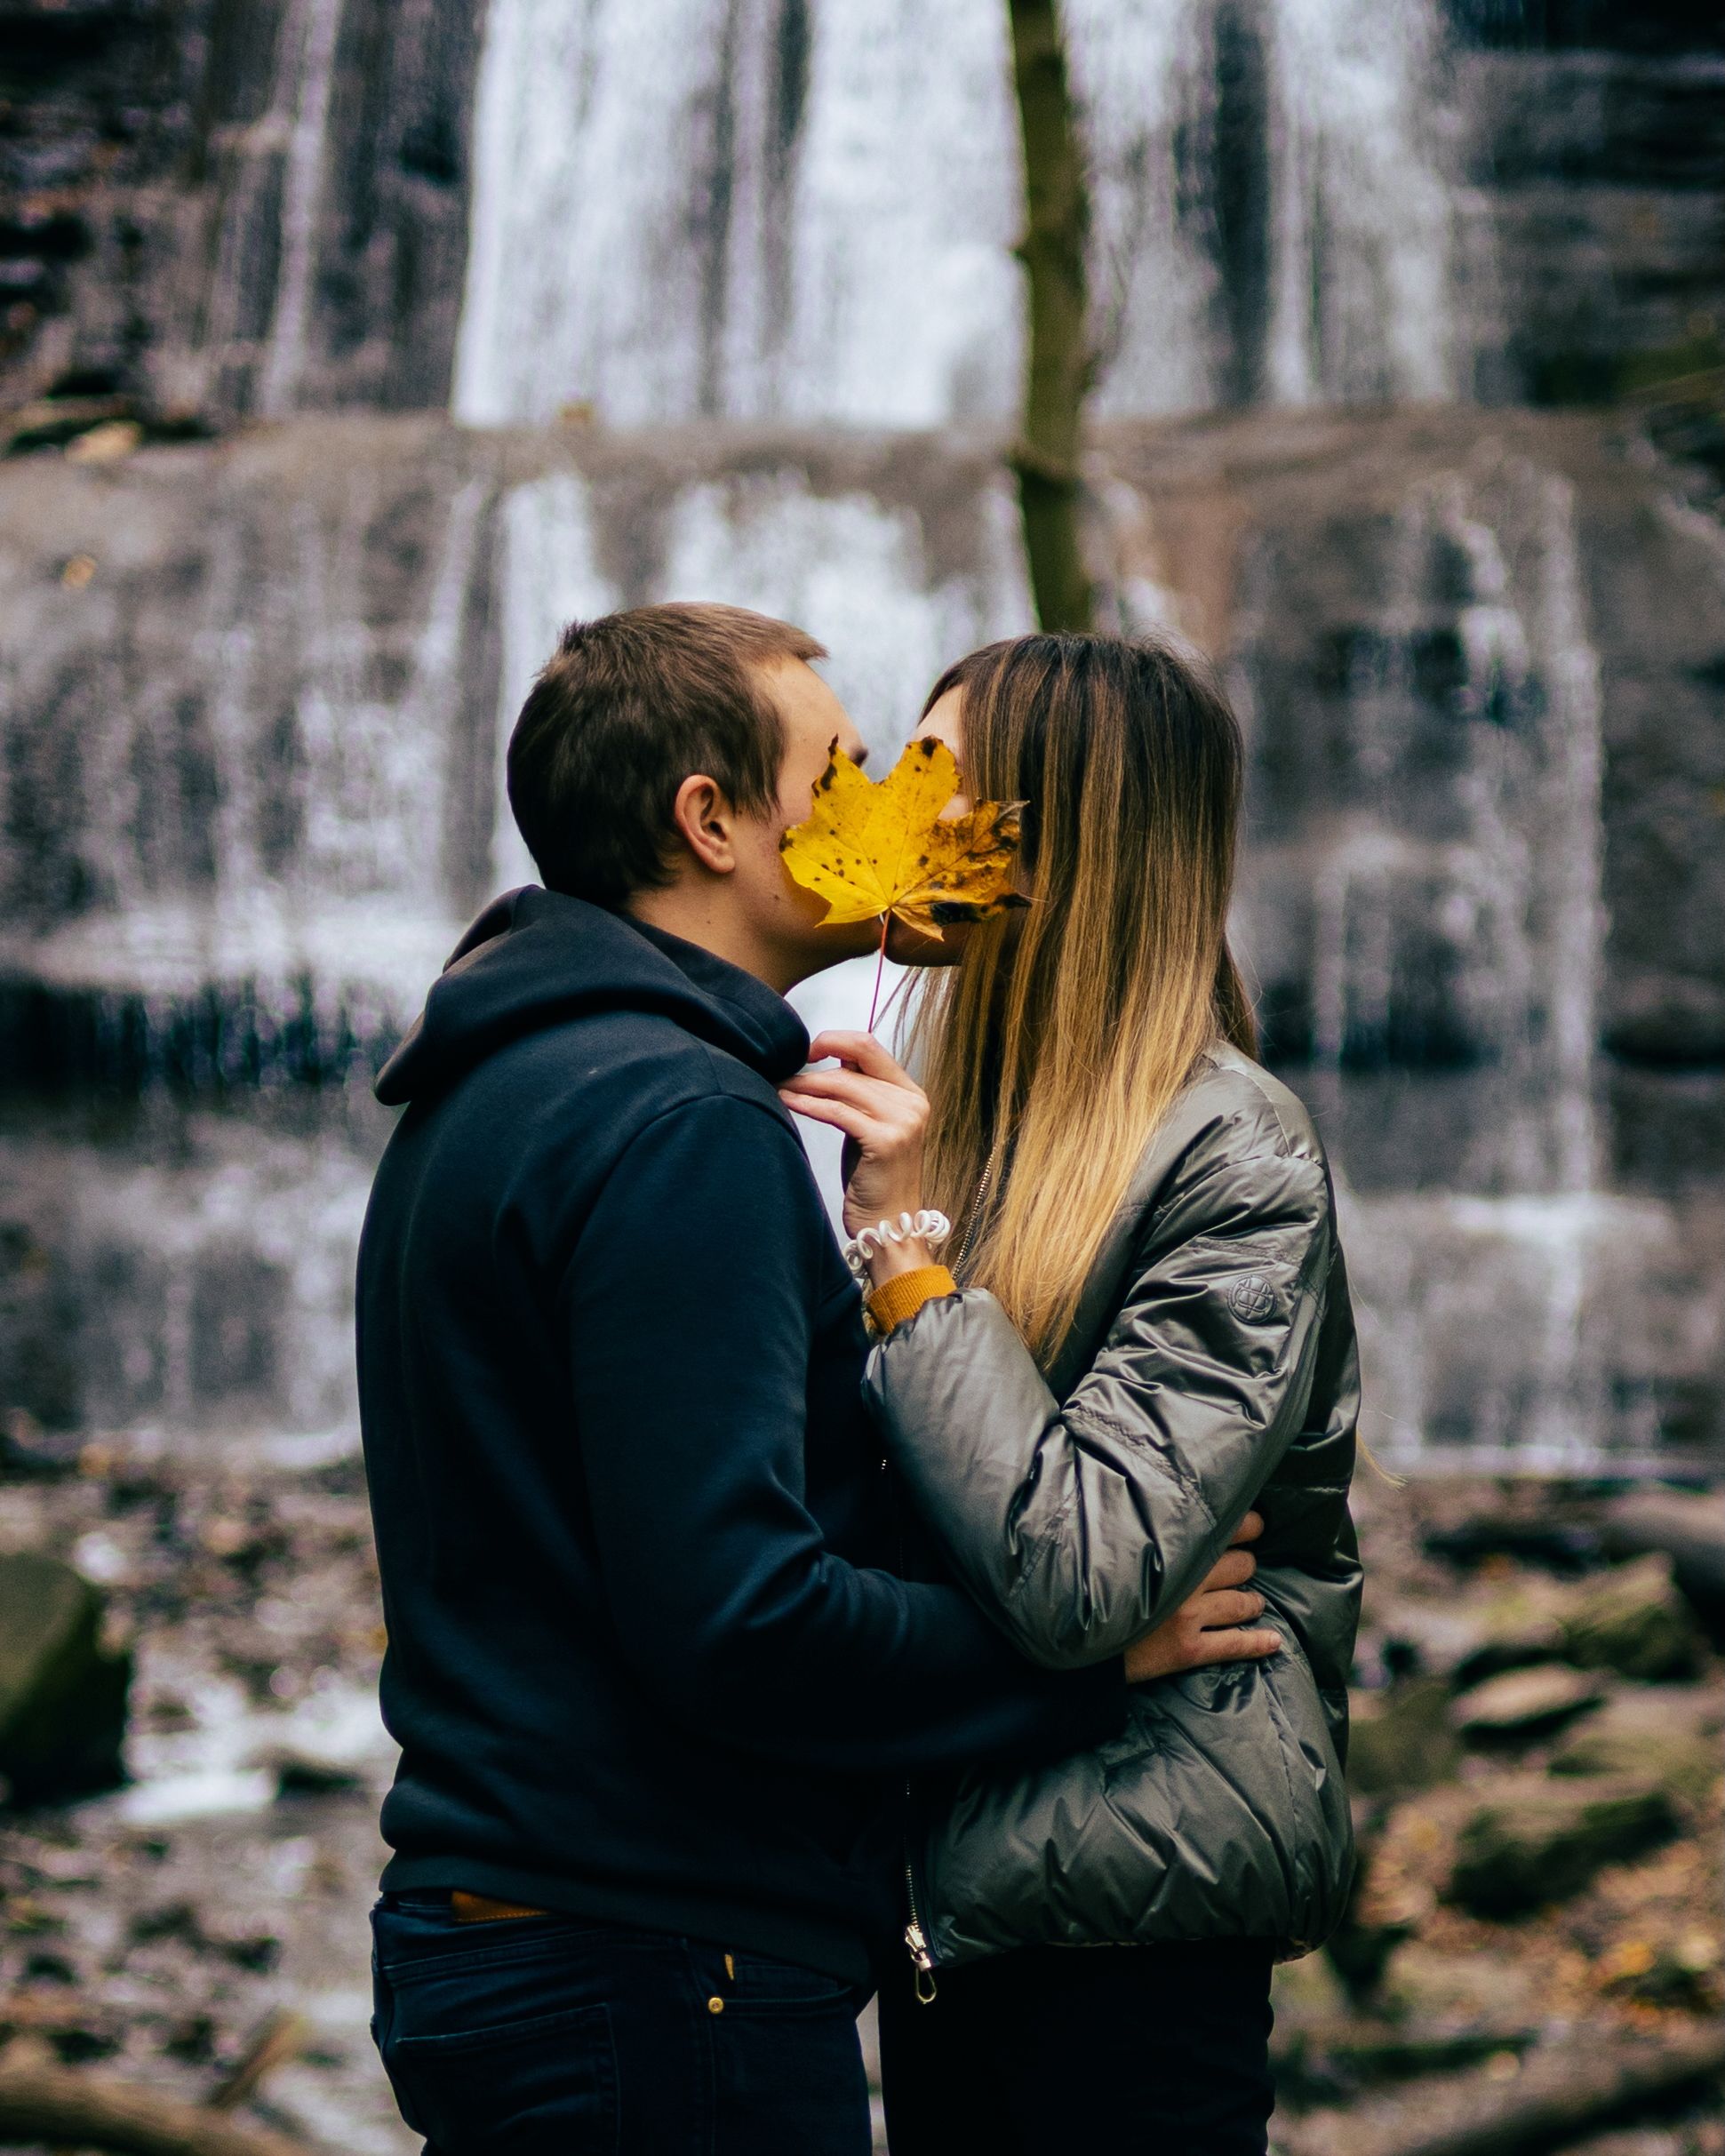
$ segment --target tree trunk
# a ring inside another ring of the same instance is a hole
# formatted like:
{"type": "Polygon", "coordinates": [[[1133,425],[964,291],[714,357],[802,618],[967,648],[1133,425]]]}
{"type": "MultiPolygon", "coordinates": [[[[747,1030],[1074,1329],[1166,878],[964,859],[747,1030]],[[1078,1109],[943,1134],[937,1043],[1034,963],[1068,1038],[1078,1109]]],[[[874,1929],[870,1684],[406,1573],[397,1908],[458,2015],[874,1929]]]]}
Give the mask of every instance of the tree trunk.
{"type": "Polygon", "coordinates": [[[1082,158],[1074,122],[1057,0],[1010,0],[1016,93],[1022,130],[1026,182],[1027,228],[1018,251],[1028,276],[1029,346],[1022,429],[1013,454],[1033,593],[1040,625],[1046,631],[1080,630],[1090,627],[1091,594],[1079,541],[1081,421],[1089,377],[1086,263],[1089,206],[1082,158]]]}

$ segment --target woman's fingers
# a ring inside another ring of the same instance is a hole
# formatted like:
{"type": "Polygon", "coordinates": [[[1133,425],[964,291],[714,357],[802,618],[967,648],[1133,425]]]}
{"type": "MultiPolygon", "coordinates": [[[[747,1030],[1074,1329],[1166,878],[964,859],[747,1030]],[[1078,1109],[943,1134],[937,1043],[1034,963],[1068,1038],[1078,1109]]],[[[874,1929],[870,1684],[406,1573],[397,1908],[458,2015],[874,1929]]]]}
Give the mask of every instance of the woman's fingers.
{"type": "Polygon", "coordinates": [[[781,1095],[791,1094],[849,1101],[856,1106],[866,1107],[883,1118],[890,1116],[904,1119],[910,1105],[902,1090],[856,1072],[843,1070],[811,1070],[797,1074],[780,1088],[781,1095]]]}
{"type": "Polygon", "coordinates": [[[810,1096],[797,1096],[781,1089],[780,1098],[792,1114],[839,1129],[866,1154],[875,1149],[871,1142],[877,1137],[879,1127],[873,1116],[848,1103],[821,1099],[810,1096]]]}
{"type": "Polygon", "coordinates": [[[813,1062],[834,1057],[874,1079],[914,1089],[914,1082],[872,1033],[835,1030],[821,1034],[811,1044],[811,1058],[813,1062]]]}
{"type": "Polygon", "coordinates": [[[1236,1547],[1258,1539],[1264,1532],[1264,1520],[1256,1511],[1249,1511],[1244,1516],[1231,1539],[1230,1547],[1236,1547]]]}

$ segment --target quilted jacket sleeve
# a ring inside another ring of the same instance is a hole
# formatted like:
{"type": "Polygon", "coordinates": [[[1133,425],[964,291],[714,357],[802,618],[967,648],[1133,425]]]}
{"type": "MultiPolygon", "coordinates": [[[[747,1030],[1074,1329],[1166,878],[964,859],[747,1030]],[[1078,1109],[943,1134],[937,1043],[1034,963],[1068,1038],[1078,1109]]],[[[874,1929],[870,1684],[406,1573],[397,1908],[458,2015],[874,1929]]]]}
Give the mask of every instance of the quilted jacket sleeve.
{"type": "Polygon", "coordinates": [[[1026,1656],[1051,1667],[1076,1666],[1117,1654],[1194,1591],[1301,1427],[1312,1386],[1334,1242],[1328,1178],[1322,1162],[1298,1152],[1256,1151],[1240,1158],[1214,1157],[1173,1185],[1147,1217],[1129,1265],[1122,1306],[1098,1356],[1065,1402],[1056,1400],[1006,1314],[988,1293],[974,1290],[928,1305],[874,1349],[866,1387],[893,1459],[970,1590],[1026,1656]]]}

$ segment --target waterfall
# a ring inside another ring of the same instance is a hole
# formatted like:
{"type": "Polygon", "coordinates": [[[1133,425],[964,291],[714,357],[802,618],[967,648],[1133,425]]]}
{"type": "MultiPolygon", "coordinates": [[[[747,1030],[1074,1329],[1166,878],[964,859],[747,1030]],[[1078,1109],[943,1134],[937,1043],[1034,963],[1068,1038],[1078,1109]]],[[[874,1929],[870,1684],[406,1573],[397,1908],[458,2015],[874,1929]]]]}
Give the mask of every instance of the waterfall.
{"type": "Polygon", "coordinates": [[[1016,310],[1011,195],[998,180],[1016,156],[1002,92],[1006,17],[993,0],[824,5],[793,0],[747,9],[731,0],[499,0],[491,12],[478,90],[467,296],[457,353],[455,411],[475,423],[552,417],[562,405],[587,403],[616,426],[707,414],[933,426],[966,409],[998,413],[1013,396],[1010,351],[1003,369],[995,329],[1016,310]]]}
{"type": "MultiPolygon", "coordinates": [[[[1022,294],[1010,250],[1020,228],[1023,181],[1003,9],[997,0],[954,0],[934,11],[904,0],[784,0],[754,10],[727,0],[492,0],[477,94],[468,274],[452,394],[457,416],[477,424],[547,419],[571,405],[619,426],[706,416],[910,427],[1012,418],[1022,365],[1022,294]]],[[[1453,389],[1449,204],[1426,116],[1437,56],[1433,0],[1404,0],[1388,13],[1370,0],[1069,1],[1067,39],[1094,193],[1098,412],[1149,414],[1234,402],[1439,396],[1453,389]]]]}
{"type": "Polygon", "coordinates": [[[1573,490],[1561,475],[1492,452],[1421,483],[1388,519],[1377,555],[1374,600],[1341,627],[1323,626],[1337,703],[1326,717],[1289,692],[1270,656],[1324,577],[1266,555],[1255,563],[1240,665],[1258,771],[1280,766],[1273,796],[1254,804],[1263,840],[1250,850],[1241,928],[1286,1036],[1305,1026],[1310,1062],[1297,1080],[1332,1137],[1374,1420],[1370,1441],[1387,1458],[1567,1469],[1651,1450],[1657,1422],[1649,1383],[1627,1384],[1604,1328],[1645,1317],[1643,1283],[1672,1259],[1673,1225],[1663,1208],[1602,1188],[1594,1042],[1605,927],[1601,896],[1601,687],[1582,593],[1573,490]]]}
{"type": "Polygon", "coordinates": [[[282,263],[258,395],[260,411],[273,418],[291,410],[304,367],[313,264],[318,234],[325,161],[325,139],[343,0],[298,0],[284,35],[299,46],[299,93],[287,136],[281,227],[282,263]]]}
{"type": "Polygon", "coordinates": [[[1270,292],[1261,391],[1277,404],[1436,398],[1457,395],[1462,379],[1455,314],[1451,184],[1443,171],[1430,106],[1441,85],[1438,11],[1423,4],[1383,6],[1380,0],[1281,0],[1270,22],[1270,292]]]}
{"type": "MultiPolygon", "coordinates": [[[[0,871],[7,913],[0,963],[60,999],[97,1075],[132,1085],[172,1074],[214,1084],[371,1062],[414,1010],[473,894],[458,842],[465,776],[454,752],[466,685],[467,593],[480,570],[484,484],[460,475],[437,500],[384,487],[369,459],[325,478],[322,500],[299,491],[266,451],[252,471],[180,489],[166,459],[130,502],[120,540],[88,589],[61,595],[11,669],[0,716],[7,780],[0,871]],[[379,524],[396,539],[395,588],[379,594],[379,524]]],[[[65,514],[75,530],[100,504],[65,514]]]]}
{"type": "Polygon", "coordinates": [[[353,1258],[370,1182],[369,1162],[333,1133],[298,1137],[199,1114],[184,1119],[161,1110],[126,1132],[110,1128],[100,1152],[59,1130],[12,1135],[0,1160],[0,1216],[25,1284],[10,1307],[7,1345],[15,1374],[28,1375],[30,1406],[95,1432],[121,1430],[173,1447],[249,1435],[341,1445],[352,1425],[351,1311],[353,1258]]]}
{"type": "MultiPolygon", "coordinates": [[[[226,15],[189,177],[145,219],[157,402],[273,422],[101,463],[20,456],[0,488],[0,1393],[55,1428],[323,1439],[351,1427],[346,1288],[369,1169],[388,1125],[367,1084],[475,906],[532,873],[504,800],[503,752],[521,700],[566,620],[668,597],[722,599],[796,619],[831,645],[825,672],[883,763],[954,655],[1031,622],[1016,503],[1000,457],[1023,373],[1020,148],[1000,0],[492,0],[484,12],[363,0],[276,0],[226,15]]],[[[1673,107],[1640,92],[1596,124],[1566,91],[1551,140],[1510,139],[1546,54],[1474,52],[1439,0],[1062,0],[1091,192],[1095,438],[1085,476],[1106,620],[1174,624],[1223,657],[1252,743],[1239,935],[1258,980],[1268,1054],[1314,1109],[1335,1161],[1370,1383],[1368,1437],[1389,1459],[1618,1467],[1717,1430],[1720,1219],[1691,1140],[1710,1053],[1718,984],[1704,928],[1713,813],[1681,732],[1707,724],[1724,633],[1718,525],[1584,415],[1465,408],[1495,346],[1501,386],[1576,349],[1627,350],[1621,320],[1577,339],[1568,288],[1615,295],[1626,256],[1617,182],[1566,177],[1581,153],[1633,177],[1673,107]],[[1701,859],[1678,916],[1659,894],[1701,859]]],[[[1707,261],[1713,199],[1696,175],[1659,193],[1677,264],[1707,261]]],[[[862,1022],[868,962],[799,994],[813,1025],[862,1022]]]]}

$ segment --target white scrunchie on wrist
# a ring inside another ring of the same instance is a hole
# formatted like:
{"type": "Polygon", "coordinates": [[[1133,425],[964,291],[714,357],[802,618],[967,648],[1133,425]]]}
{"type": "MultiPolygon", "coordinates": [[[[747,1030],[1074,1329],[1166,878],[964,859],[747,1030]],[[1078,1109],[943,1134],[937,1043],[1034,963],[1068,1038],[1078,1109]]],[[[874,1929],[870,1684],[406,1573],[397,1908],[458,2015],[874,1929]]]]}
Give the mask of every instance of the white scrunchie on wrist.
{"type": "Polygon", "coordinates": [[[913,1216],[908,1210],[900,1214],[896,1222],[883,1219],[872,1227],[864,1229],[844,1247],[843,1257],[858,1283],[866,1286],[868,1261],[875,1254],[889,1246],[915,1240],[925,1242],[931,1250],[938,1250],[951,1236],[951,1223],[942,1212],[924,1209],[913,1216]]]}

